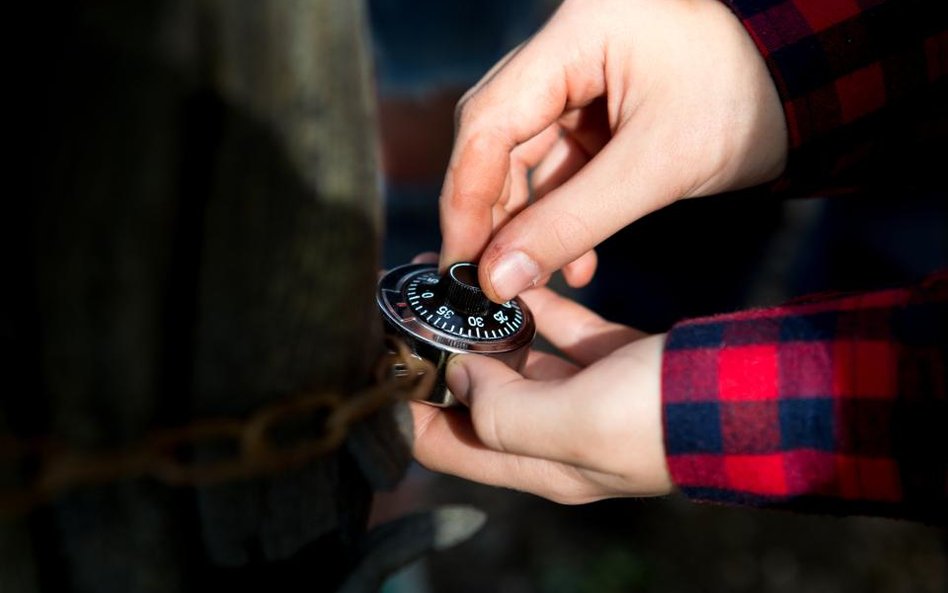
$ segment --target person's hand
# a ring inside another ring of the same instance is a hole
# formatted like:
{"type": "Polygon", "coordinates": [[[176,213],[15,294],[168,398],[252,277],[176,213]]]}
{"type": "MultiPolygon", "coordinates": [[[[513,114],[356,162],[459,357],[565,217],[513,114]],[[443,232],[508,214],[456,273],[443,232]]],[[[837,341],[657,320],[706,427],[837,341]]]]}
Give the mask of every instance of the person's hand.
{"type": "Polygon", "coordinates": [[[582,503],[610,497],[668,494],[672,487],[665,461],[661,416],[660,375],[663,335],[649,336],[625,326],[608,322],[583,307],[542,287],[522,294],[534,314],[539,332],[571,360],[532,350],[522,376],[495,359],[473,354],[455,355],[448,364],[447,381],[452,392],[470,409],[439,409],[422,403],[412,402],[415,429],[414,454],[419,462],[430,469],[488,484],[528,491],[562,503],[582,503]]]}
{"type": "Polygon", "coordinates": [[[738,19],[719,0],[567,0],[542,30],[499,63],[459,104],[456,139],[440,200],[443,241],[440,264],[479,260],[481,286],[493,301],[506,301],[561,267],[571,286],[587,283],[595,270],[594,246],[631,222],[678,199],[713,194],[770,181],[783,172],[787,150],[787,130],[781,104],[762,57],[738,19]],[[534,201],[529,205],[528,174],[530,170],[534,201]]]}

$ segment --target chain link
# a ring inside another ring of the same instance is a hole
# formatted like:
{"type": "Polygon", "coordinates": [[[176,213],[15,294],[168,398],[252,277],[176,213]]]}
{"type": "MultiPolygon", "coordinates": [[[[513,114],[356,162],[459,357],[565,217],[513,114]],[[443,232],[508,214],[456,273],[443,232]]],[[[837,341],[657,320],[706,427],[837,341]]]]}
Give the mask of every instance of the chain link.
{"type": "Polygon", "coordinates": [[[388,351],[376,365],[375,384],[350,396],[332,392],[297,395],[262,407],[245,419],[222,418],[201,420],[185,426],[153,430],[141,441],[119,449],[93,452],[73,450],[46,439],[20,440],[8,437],[0,441],[0,466],[17,467],[32,466],[37,469],[27,485],[0,489],[0,515],[20,514],[74,488],[146,476],[173,486],[204,485],[250,478],[298,468],[339,448],[354,424],[394,401],[424,398],[431,390],[436,379],[435,366],[413,354],[403,342],[388,337],[388,351]],[[277,443],[274,436],[278,428],[305,419],[323,418],[321,432],[289,443],[277,443]],[[227,444],[232,452],[230,456],[202,461],[193,452],[224,449],[227,444]]]}

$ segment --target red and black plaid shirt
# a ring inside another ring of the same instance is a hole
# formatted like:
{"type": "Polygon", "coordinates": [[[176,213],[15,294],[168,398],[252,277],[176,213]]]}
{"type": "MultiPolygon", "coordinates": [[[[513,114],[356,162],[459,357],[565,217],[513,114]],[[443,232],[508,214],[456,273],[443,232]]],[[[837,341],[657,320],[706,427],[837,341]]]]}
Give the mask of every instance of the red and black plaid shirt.
{"type": "MultiPolygon", "coordinates": [[[[664,418],[668,464],[675,484],[687,495],[701,500],[849,514],[860,513],[904,517],[945,524],[948,502],[948,273],[943,271],[915,287],[849,296],[826,296],[786,306],[687,321],[676,325],[668,335],[663,366],[664,418]]],[[[768,64],[784,105],[791,144],[790,162],[782,187],[852,188],[856,184],[890,183],[908,192],[914,183],[941,176],[948,162],[946,123],[948,102],[948,4],[942,0],[727,0],[753,37],[768,64]]]]}

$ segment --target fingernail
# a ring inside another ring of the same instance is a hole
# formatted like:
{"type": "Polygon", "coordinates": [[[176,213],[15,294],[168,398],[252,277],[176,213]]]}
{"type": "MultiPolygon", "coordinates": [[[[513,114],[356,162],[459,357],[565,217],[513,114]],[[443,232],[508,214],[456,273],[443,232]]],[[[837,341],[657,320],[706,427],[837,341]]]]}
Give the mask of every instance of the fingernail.
{"type": "Polygon", "coordinates": [[[526,289],[536,285],[541,276],[539,265],[525,253],[521,251],[512,251],[503,255],[493,267],[490,274],[491,283],[494,291],[501,300],[510,300],[526,289]]]}
{"type": "Polygon", "coordinates": [[[466,370],[459,360],[459,355],[453,355],[449,360],[445,370],[445,381],[452,394],[460,401],[467,405],[469,402],[469,396],[470,380],[466,370]]]}

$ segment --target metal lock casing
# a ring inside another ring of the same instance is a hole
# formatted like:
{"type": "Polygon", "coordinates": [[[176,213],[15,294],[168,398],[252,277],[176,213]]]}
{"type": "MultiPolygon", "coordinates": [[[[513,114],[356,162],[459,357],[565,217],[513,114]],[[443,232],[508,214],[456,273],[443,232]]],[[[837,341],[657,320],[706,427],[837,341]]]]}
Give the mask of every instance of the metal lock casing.
{"type": "Polygon", "coordinates": [[[520,298],[499,305],[488,301],[477,283],[477,265],[464,262],[452,265],[443,276],[437,276],[437,266],[433,264],[410,264],[391,269],[379,279],[377,294],[377,303],[384,319],[387,332],[405,341],[415,355],[430,362],[437,367],[438,376],[432,391],[424,401],[432,405],[444,407],[458,404],[445,383],[444,371],[449,357],[454,354],[475,353],[492,357],[519,371],[523,367],[536,332],[532,314],[520,298]]]}

